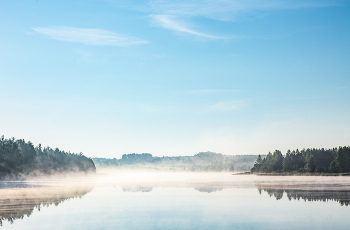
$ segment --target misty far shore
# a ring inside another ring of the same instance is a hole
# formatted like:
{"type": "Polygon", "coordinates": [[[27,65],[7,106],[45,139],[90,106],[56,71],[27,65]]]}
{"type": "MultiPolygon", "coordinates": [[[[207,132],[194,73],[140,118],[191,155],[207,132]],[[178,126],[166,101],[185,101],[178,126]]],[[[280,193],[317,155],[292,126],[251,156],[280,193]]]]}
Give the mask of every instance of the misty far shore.
{"type": "Polygon", "coordinates": [[[254,164],[258,156],[256,155],[224,155],[219,153],[209,152],[201,152],[192,156],[175,156],[171,157],[167,156],[159,157],[155,157],[148,153],[136,154],[137,153],[128,154],[124,154],[121,159],[97,158],[91,158],[95,164],[97,169],[108,168],[108,169],[131,170],[137,170],[142,169],[146,170],[167,171],[205,172],[235,172],[250,171],[254,164]]]}
{"type": "Polygon", "coordinates": [[[269,152],[267,155],[224,155],[220,153],[210,152],[200,152],[192,156],[171,156],[155,157],[148,153],[136,154],[137,153],[125,154],[119,159],[101,158],[88,158],[81,153],[77,154],[63,151],[57,148],[53,149],[49,147],[42,148],[40,144],[35,147],[31,142],[27,142],[22,139],[17,139],[13,138],[5,139],[3,135],[0,139],[0,180],[19,180],[42,176],[60,176],[76,174],[83,174],[96,173],[96,169],[101,170],[107,169],[112,170],[137,170],[193,172],[248,172],[256,174],[266,173],[272,175],[348,175],[350,171],[350,147],[343,147],[328,149],[308,149],[288,151],[284,156],[278,149],[273,154],[269,152]]]}

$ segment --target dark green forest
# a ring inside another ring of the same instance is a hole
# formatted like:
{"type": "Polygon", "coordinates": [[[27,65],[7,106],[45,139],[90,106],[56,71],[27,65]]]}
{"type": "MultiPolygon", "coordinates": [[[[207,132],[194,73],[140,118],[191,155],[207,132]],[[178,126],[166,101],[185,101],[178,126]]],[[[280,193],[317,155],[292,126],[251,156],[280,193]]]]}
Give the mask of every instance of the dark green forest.
{"type": "Polygon", "coordinates": [[[284,157],[281,152],[282,151],[276,150],[273,154],[270,151],[267,156],[263,158],[259,155],[251,171],[252,172],[260,173],[283,172],[316,173],[343,173],[350,172],[350,147],[343,146],[345,147],[334,148],[332,149],[304,149],[300,151],[298,149],[292,151],[288,150],[284,157]]]}
{"type": "Polygon", "coordinates": [[[0,139],[0,178],[11,177],[20,177],[31,176],[48,175],[64,173],[75,173],[82,172],[87,173],[96,171],[93,161],[89,158],[85,157],[82,153],[78,154],[62,151],[57,148],[53,149],[49,147],[42,148],[40,144],[36,147],[30,142],[26,142],[24,139],[15,140],[15,138],[7,139],[6,140],[3,135],[0,139]]]}
{"type": "Polygon", "coordinates": [[[229,172],[238,171],[245,171],[250,170],[254,163],[257,156],[255,155],[239,155],[235,156],[225,155],[219,153],[209,152],[201,152],[193,156],[160,157],[155,157],[148,153],[136,154],[137,153],[128,154],[124,154],[121,159],[92,158],[97,168],[106,167],[110,167],[124,169],[129,169],[127,168],[136,169],[143,168],[159,170],[191,171],[194,172],[198,171],[205,172],[220,172],[225,171],[229,172]]]}

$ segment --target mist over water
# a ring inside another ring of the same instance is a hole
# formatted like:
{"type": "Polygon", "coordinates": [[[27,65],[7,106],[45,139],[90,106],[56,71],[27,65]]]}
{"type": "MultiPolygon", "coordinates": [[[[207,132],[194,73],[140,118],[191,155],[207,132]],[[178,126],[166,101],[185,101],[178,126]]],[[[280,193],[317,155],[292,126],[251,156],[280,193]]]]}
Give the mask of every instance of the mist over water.
{"type": "Polygon", "coordinates": [[[350,200],[350,177],[257,176],[251,175],[236,175],[229,173],[196,173],[174,172],[129,171],[98,170],[95,176],[63,178],[44,178],[22,182],[0,182],[0,215],[2,222],[2,229],[180,229],[348,229],[350,209],[348,205],[350,200]]]}

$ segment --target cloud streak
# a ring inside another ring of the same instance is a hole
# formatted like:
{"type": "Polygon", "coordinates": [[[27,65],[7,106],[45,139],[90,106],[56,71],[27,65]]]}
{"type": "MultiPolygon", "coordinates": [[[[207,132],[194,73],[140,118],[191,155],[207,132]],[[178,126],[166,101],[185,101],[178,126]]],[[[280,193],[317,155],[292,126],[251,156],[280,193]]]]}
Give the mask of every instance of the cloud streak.
{"type": "Polygon", "coordinates": [[[191,90],[186,92],[189,94],[215,94],[232,93],[240,92],[243,90],[231,90],[215,89],[202,89],[198,90],[191,90]]]}
{"type": "Polygon", "coordinates": [[[155,24],[166,29],[178,32],[184,34],[190,34],[199,37],[214,39],[230,39],[200,32],[189,28],[175,19],[180,19],[185,20],[190,18],[201,17],[223,21],[230,21],[245,15],[250,15],[252,16],[258,12],[267,11],[293,9],[312,8],[333,6],[338,4],[341,0],[336,0],[332,1],[328,0],[214,0],[195,0],[191,1],[185,0],[150,0],[147,5],[143,5],[145,12],[151,12],[150,16],[155,24]]]}
{"type": "Polygon", "coordinates": [[[172,19],[174,18],[168,15],[150,15],[150,16],[155,24],[166,29],[171,30],[178,32],[190,34],[198,36],[203,37],[214,39],[224,39],[224,38],[207,34],[198,32],[190,29],[172,19]]]}
{"type": "Polygon", "coordinates": [[[332,1],[326,0],[322,1],[308,0],[310,1],[300,0],[219,0],[215,1],[209,0],[197,0],[193,1],[181,0],[151,0],[148,4],[149,9],[160,14],[194,17],[205,17],[220,20],[230,20],[237,16],[237,14],[253,11],[264,11],[273,10],[292,9],[309,8],[324,7],[336,5],[339,1],[332,1]]]}
{"type": "Polygon", "coordinates": [[[97,29],[88,29],[69,27],[36,27],[38,28],[31,28],[38,33],[45,35],[53,39],[62,41],[71,42],[82,43],[88,45],[111,46],[125,46],[145,44],[149,41],[138,39],[133,37],[125,36],[118,35],[113,32],[105,30],[97,29]]]}
{"type": "Polygon", "coordinates": [[[243,101],[228,101],[226,102],[221,102],[211,105],[209,108],[210,111],[230,111],[238,109],[238,107],[242,106],[243,105],[243,101]]]}

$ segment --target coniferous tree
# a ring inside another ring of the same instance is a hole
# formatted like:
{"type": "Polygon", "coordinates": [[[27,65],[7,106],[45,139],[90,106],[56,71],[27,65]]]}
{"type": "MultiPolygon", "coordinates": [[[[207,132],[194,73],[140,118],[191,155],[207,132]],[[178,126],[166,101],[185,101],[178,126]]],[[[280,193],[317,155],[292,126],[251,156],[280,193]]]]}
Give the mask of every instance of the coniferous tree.
{"type": "Polygon", "coordinates": [[[316,168],[315,159],[314,161],[314,156],[311,154],[310,154],[307,159],[307,162],[305,166],[305,170],[309,172],[314,172],[316,168]]]}
{"type": "Polygon", "coordinates": [[[326,149],[304,149],[300,151],[297,149],[292,151],[288,150],[284,158],[280,151],[276,150],[273,154],[269,153],[266,157],[262,159],[258,159],[251,170],[251,172],[281,172],[279,171],[288,172],[336,172],[334,173],[343,172],[350,172],[350,147],[338,147],[340,148],[326,149]]]}
{"type": "Polygon", "coordinates": [[[17,177],[18,176],[45,174],[73,172],[95,172],[96,170],[95,166],[92,160],[81,154],[75,154],[62,151],[57,148],[54,150],[48,147],[42,149],[40,144],[36,147],[30,142],[25,142],[24,140],[6,139],[2,136],[0,139],[0,177],[13,176],[17,177]]]}

